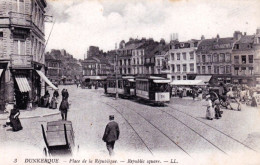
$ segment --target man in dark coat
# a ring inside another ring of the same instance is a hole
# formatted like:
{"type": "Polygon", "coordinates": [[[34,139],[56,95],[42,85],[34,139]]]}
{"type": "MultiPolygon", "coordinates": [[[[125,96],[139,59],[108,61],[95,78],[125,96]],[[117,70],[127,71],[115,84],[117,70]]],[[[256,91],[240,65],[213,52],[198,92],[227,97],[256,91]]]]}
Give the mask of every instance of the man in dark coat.
{"type": "Polygon", "coordinates": [[[119,129],[118,123],[114,121],[114,117],[115,116],[111,115],[109,117],[110,122],[106,125],[105,131],[102,139],[105,143],[106,141],[107,150],[108,148],[109,154],[110,156],[114,155],[114,152],[113,152],[115,141],[118,140],[120,132],[119,129]]]}
{"type": "Polygon", "coordinates": [[[61,112],[62,121],[63,120],[67,120],[67,112],[69,108],[69,104],[67,100],[65,99],[63,99],[60,105],[59,109],[61,112]]]}

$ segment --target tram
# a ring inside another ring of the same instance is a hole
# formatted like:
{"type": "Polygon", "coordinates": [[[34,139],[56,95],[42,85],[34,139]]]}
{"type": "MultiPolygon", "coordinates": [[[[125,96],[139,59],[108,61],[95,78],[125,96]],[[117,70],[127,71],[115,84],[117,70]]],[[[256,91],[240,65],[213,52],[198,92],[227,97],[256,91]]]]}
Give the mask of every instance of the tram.
{"type": "Polygon", "coordinates": [[[163,78],[163,77],[148,76],[146,77],[137,77],[136,80],[136,96],[143,99],[156,103],[160,104],[162,103],[169,102],[170,100],[170,89],[169,82],[170,84],[170,79],[163,78]]]}
{"type": "MultiPolygon", "coordinates": [[[[105,90],[105,93],[108,94],[116,94],[116,77],[114,76],[110,76],[112,77],[107,77],[106,81],[106,85],[104,86],[105,90]]],[[[123,81],[122,76],[118,76],[117,81],[118,79],[118,87],[117,91],[119,95],[123,95],[124,93],[123,81]]]]}
{"type": "Polygon", "coordinates": [[[134,97],[135,95],[135,77],[131,76],[126,76],[122,77],[123,81],[124,92],[124,96],[129,97],[134,97]]]}

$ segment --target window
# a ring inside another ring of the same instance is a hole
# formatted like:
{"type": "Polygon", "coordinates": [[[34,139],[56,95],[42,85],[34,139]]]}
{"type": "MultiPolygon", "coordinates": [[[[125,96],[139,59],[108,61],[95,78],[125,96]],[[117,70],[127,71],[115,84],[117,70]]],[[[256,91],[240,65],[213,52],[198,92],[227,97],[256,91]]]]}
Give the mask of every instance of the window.
{"type": "Polygon", "coordinates": [[[202,74],[205,74],[206,73],[205,69],[206,71],[206,67],[204,66],[202,66],[202,74]]]}
{"type": "Polygon", "coordinates": [[[174,53],[171,53],[171,60],[174,61],[174,53]]]}
{"type": "Polygon", "coordinates": [[[194,52],[190,52],[190,60],[193,60],[194,58],[194,52]]]}
{"type": "Polygon", "coordinates": [[[234,56],[234,62],[235,64],[239,64],[239,56],[234,56]]]}
{"type": "Polygon", "coordinates": [[[26,51],[25,46],[25,41],[21,40],[14,40],[14,54],[23,55],[25,55],[25,49],[26,51]]]}
{"type": "Polygon", "coordinates": [[[220,53],[219,63],[220,62],[225,62],[225,54],[224,53],[220,53]]]}
{"type": "Polygon", "coordinates": [[[175,76],[172,76],[172,80],[175,80],[175,76]]]}
{"type": "Polygon", "coordinates": [[[218,56],[218,54],[214,54],[213,57],[213,62],[218,62],[219,61],[218,56]]]}
{"type": "Polygon", "coordinates": [[[186,60],[186,53],[184,52],[182,53],[183,59],[184,60],[186,60]]]}
{"type": "Polygon", "coordinates": [[[242,55],[241,58],[242,64],[246,64],[246,55],[242,55]]]}
{"type": "Polygon", "coordinates": [[[175,65],[173,64],[172,66],[171,64],[172,72],[175,72],[175,65]]]}
{"type": "Polygon", "coordinates": [[[0,32],[0,38],[4,37],[3,36],[3,32],[0,32]]]}
{"type": "Polygon", "coordinates": [[[200,66],[197,66],[197,73],[200,74],[201,73],[200,70],[200,66]]]}
{"type": "Polygon", "coordinates": [[[249,63],[253,63],[253,55],[249,55],[248,58],[249,56],[249,63]]]}
{"type": "Polygon", "coordinates": [[[158,66],[160,66],[160,59],[155,60],[157,61],[156,64],[158,66]]]}
{"type": "Polygon", "coordinates": [[[177,65],[177,72],[180,72],[180,65],[177,65]]]}
{"type": "Polygon", "coordinates": [[[224,66],[220,66],[219,69],[219,73],[221,74],[225,74],[225,67],[224,66]]]}
{"type": "Polygon", "coordinates": [[[183,64],[183,72],[186,72],[187,71],[187,67],[186,64],[183,64]]]}
{"type": "Polygon", "coordinates": [[[180,80],[180,76],[177,76],[177,80],[180,80]]]}
{"type": "Polygon", "coordinates": [[[184,75],[183,78],[183,80],[186,80],[187,78],[188,77],[184,75]]]}
{"type": "Polygon", "coordinates": [[[177,60],[180,60],[180,53],[177,53],[177,60]]]}
{"type": "Polygon", "coordinates": [[[192,63],[190,63],[190,71],[193,72],[194,72],[194,64],[192,63]]]}
{"type": "Polygon", "coordinates": [[[0,57],[3,56],[3,32],[0,32],[0,57]]]}
{"type": "Polygon", "coordinates": [[[227,74],[231,73],[231,66],[227,65],[229,66],[226,66],[226,72],[227,74]]]}
{"type": "Polygon", "coordinates": [[[218,74],[219,72],[219,66],[214,66],[214,74],[218,74]]]}
{"type": "Polygon", "coordinates": [[[207,62],[211,62],[211,55],[207,55],[207,62]]]}
{"type": "Polygon", "coordinates": [[[239,44],[235,44],[234,47],[234,49],[239,49],[239,44]]]}
{"type": "Polygon", "coordinates": [[[208,74],[211,74],[211,66],[208,66],[208,74]]]}
{"type": "Polygon", "coordinates": [[[232,61],[231,60],[231,54],[230,53],[226,53],[225,61],[228,62],[232,61]]]}
{"type": "Polygon", "coordinates": [[[204,55],[202,55],[202,62],[205,63],[206,61],[206,56],[204,55]]]}
{"type": "Polygon", "coordinates": [[[200,55],[197,55],[196,60],[198,64],[200,61],[200,55]]]}

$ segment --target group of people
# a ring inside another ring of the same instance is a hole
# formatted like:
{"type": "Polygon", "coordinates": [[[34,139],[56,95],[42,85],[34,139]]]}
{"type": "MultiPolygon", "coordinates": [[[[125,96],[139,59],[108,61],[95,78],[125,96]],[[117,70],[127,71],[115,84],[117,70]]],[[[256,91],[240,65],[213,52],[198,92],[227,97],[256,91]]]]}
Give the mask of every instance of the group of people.
{"type": "Polygon", "coordinates": [[[206,107],[207,105],[206,112],[206,118],[210,120],[213,120],[214,116],[217,120],[218,119],[222,117],[222,111],[220,109],[220,104],[219,100],[215,99],[214,99],[209,95],[207,95],[206,98],[207,103],[206,107]]]}

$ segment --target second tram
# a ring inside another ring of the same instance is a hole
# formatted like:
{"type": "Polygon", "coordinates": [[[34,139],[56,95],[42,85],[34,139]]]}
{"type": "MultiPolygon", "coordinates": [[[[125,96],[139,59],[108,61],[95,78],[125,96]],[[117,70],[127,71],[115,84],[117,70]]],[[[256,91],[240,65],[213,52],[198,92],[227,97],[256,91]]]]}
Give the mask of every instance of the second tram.
{"type": "Polygon", "coordinates": [[[170,84],[170,79],[163,78],[161,77],[150,76],[146,77],[137,77],[136,80],[136,96],[146,100],[148,100],[155,103],[162,103],[169,102],[170,100],[170,89],[169,82],[170,84]]]}

